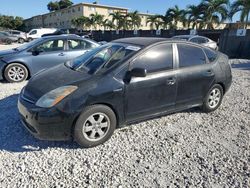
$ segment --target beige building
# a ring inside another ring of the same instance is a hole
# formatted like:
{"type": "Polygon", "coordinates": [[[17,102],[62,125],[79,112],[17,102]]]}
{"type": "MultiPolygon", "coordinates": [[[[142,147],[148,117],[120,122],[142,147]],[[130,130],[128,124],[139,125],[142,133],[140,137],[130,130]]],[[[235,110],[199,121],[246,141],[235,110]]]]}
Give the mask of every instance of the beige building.
{"type": "MultiPolygon", "coordinates": [[[[24,20],[25,25],[28,29],[37,28],[42,28],[40,27],[49,28],[47,27],[54,28],[72,28],[73,26],[71,21],[75,18],[82,16],[84,16],[88,17],[92,14],[99,13],[97,14],[104,15],[104,19],[108,18],[109,20],[113,19],[108,15],[111,13],[116,12],[120,12],[126,14],[127,14],[128,10],[127,8],[110,6],[95,4],[84,3],[80,3],[71,6],[67,8],[60,10],[51,12],[46,14],[35,16],[31,18],[24,20]]],[[[97,28],[100,29],[102,28],[97,28]]]]}
{"type": "MultiPolygon", "coordinates": [[[[120,12],[127,15],[128,11],[128,8],[104,5],[96,4],[84,3],[80,3],[71,6],[67,8],[60,10],[51,12],[46,14],[40,15],[35,16],[28,19],[24,20],[24,22],[28,30],[35,28],[74,28],[72,21],[75,18],[82,16],[88,17],[92,14],[93,14],[97,13],[104,16],[104,20],[105,19],[113,20],[109,13],[120,12]]],[[[150,30],[150,24],[147,24],[147,21],[148,17],[153,15],[154,14],[143,13],[139,13],[139,14],[141,18],[141,25],[139,29],[146,30],[150,30]]],[[[229,27],[228,24],[221,24],[219,25],[215,25],[215,29],[224,29],[225,27],[229,27]]],[[[188,29],[184,27],[182,23],[178,22],[177,25],[177,29],[188,29]]],[[[242,26],[235,24],[237,28],[241,28],[242,26]]],[[[97,26],[97,29],[103,29],[105,28],[97,26]]],[[[83,28],[86,29],[90,29],[88,28],[83,28]]]]}
{"type": "Polygon", "coordinates": [[[141,27],[138,29],[146,30],[150,30],[150,25],[151,24],[147,23],[148,17],[152,16],[154,14],[143,13],[139,13],[139,15],[141,18],[141,27]]]}

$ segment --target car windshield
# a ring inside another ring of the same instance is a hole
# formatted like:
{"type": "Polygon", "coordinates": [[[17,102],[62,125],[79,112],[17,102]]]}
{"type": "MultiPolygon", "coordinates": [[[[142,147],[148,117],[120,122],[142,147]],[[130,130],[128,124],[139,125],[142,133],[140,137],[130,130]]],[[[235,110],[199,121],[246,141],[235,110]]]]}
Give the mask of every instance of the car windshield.
{"type": "Polygon", "coordinates": [[[31,47],[36,44],[43,40],[42,38],[37,38],[39,39],[36,39],[32,41],[22,45],[16,48],[14,48],[14,49],[19,51],[24,50],[30,47],[31,47]]]}
{"type": "Polygon", "coordinates": [[[120,63],[122,61],[127,58],[132,56],[134,54],[141,49],[141,48],[137,46],[133,46],[116,44],[109,43],[109,44],[104,45],[97,48],[77,58],[72,61],[66,63],[66,66],[72,69],[79,71],[86,71],[91,74],[95,73],[98,70],[102,68],[109,68],[116,64],[120,63]]]}

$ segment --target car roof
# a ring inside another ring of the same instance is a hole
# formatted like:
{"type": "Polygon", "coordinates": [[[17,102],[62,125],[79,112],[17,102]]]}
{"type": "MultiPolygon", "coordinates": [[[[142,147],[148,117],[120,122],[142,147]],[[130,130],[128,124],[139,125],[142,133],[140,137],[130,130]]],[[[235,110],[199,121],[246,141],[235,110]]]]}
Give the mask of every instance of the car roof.
{"type": "Polygon", "coordinates": [[[73,34],[64,34],[60,35],[53,35],[41,37],[44,39],[78,39],[88,41],[92,43],[98,44],[99,43],[95,41],[87,38],[83,38],[77,35],[73,34]]]}
{"type": "Polygon", "coordinates": [[[132,45],[144,46],[144,47],[152,45],[152,44],[164,41],[170,41],[171,39],[166,38],[162,38],[146,37],[130,37],[132,38],[128,38],[118,39],[111,42],[119,43],[134,44],[132,45]]]}
{"type": "Polygon", "coordinates": [[[64,34],[60,35],[52,35],[41,37],[43,38],[47,38],[45,39],[50,38],[80,38],[82,37],[72,34],[64,34]]]}
{"type": "Polygon", "coordinates": [[[172,38],[179,38],[177,37],[182,38],[186,38],[191,39],[189,38],[199,37],[206,38],[208,37],[197,35],[177,35],[172,38]]]}

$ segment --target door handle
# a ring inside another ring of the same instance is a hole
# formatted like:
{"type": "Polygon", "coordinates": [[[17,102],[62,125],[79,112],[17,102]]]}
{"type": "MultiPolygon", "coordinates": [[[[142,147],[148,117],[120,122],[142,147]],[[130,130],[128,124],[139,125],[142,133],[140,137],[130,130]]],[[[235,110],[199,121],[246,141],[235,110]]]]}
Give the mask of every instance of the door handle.
{"type": "Polygon", "coordinates": [[[65,54],[63,53],[59,53],[58,56],[65,56],[65,54]]]}
{"type": "Polygon", "coordinates": [[[176,81],[176,79],[174,78],[170,78],[168,79],[167,80],[167,85],[174,85],[176,81]]]}

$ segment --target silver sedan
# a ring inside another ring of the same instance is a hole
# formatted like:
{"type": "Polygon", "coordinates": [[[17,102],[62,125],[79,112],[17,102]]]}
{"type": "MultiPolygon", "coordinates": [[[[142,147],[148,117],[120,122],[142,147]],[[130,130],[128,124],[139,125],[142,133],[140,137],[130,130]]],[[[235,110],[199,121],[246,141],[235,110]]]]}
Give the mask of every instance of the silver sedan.
{"type": "Polygon", "coordinates": [[[179,36],[175,36],[171,38],[176,39],[188,41],[196,43],[210,48],[216,50],[218,50],[218,47],[216,42],[206,37],[197,35],[177,35],[179,36]]]}

